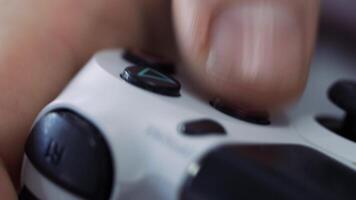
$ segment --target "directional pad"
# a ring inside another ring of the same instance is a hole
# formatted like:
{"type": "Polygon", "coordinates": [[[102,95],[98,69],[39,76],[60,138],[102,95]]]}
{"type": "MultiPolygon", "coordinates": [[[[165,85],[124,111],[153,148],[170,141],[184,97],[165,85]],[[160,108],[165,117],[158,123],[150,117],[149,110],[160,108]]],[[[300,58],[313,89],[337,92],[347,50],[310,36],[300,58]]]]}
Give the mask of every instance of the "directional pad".
{"type": "Polygon", "coordinates": [[[133,66],[134,67],[129,67],[125,69],[121,76],[124,80],[136,86],[147,90],[156,93],[168,96],[176,96],[174,97],[180,96],[180,89],[181,87],[179,82],[172,77],[168,75],[162,73],[149,67],[133,66]]]}

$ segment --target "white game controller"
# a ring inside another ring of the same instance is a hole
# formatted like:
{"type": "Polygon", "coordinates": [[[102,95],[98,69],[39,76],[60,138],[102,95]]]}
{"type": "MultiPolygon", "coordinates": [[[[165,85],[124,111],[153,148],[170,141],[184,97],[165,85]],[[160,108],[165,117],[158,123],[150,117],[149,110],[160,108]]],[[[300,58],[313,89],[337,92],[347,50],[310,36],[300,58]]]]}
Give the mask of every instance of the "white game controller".
{"type": "Polygon", "coordinates": [[[44,108],[35,122],[27,143],[22,173],[22,188],[19,199],[64,200],[90,199],[155,200],[209,200],[262,199],[356,199],[356,193],[356,153],[354,116],[356,104],[355,84],[351,82],[335,82],[341,79],[348,79],[356,77],[356,66],[351,66],[354,62],[331,48],[324,47],[320,49],[311,71],[311,77],[306,91],[300,102],[283,116],[251,115],[237,111],[233,112],[217,102],[210,103],[197,97],[187,89],[185,83],[178,76],[174,78],[167,74],[171,69],[168,63],[155,63],[151,60],[141,60],[133,54],[124,53],[120,50],[107,50],[96,54],[73,80],[57,99],[44,108]],[[348,112],[345,119],[341,119],[344,112],[332,103],[329,99],[348,112]],[[329,114],[336,118],[327,117],[323,114],[329,114]]]}

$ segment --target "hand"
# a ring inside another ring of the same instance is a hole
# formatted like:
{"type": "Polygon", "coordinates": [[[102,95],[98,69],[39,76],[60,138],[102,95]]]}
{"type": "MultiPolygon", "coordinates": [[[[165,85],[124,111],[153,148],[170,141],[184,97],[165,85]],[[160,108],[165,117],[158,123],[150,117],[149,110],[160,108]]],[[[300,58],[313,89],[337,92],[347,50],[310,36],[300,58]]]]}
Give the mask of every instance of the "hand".
{"type": "MultiPolygon", "coordinates": [[[[56,96],[87,59],[97,50],[109,47],[123,47],[145,49],[185,63],[183,71],[200,91],[214,98],[219,98],[233,106],[243,106],[255,109],[276,109],[296,99],[303,90],[307,79],[309,63],[312,55],[317,24],[319,0],[175,0],[171,1],[165,0],[36,0],[23,1],[19,0],[0,0],[1,5],[0,10],[0,87],[2,94],[0,101],[0,113],[2,117],[0,124],[0,155],[14,182],[17,183],[25,139],[35,116],[43,106],[56,96]]],[[[0,185],[0,194],[14,198],[14,191],[0,185]]],[[[4,168],[0,168],[0,184],[9,183],[4,168]]]]}

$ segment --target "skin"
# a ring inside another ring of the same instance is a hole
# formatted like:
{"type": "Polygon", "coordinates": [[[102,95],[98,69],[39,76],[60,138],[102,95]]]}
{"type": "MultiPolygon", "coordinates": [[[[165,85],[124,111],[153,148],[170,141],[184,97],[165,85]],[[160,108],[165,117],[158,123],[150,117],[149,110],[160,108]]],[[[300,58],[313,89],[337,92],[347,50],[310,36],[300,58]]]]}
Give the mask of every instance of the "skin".
{"type": "Polygon", "coordinates": [[[4,163],[0,167],[0,193],[4,199],[15,199],[15,192],[10,183],[10,177],[17,188],[24,144],[32,122],[41,108],[54,98],[94,52],[103,48],[120,47],[143,49],[159,54],[184,64],[181,71],[198,91],[210,98],[217,98],[233,107],[245,107],[252,110],[279,109],[296,100],[303,90],[308,76],[308,67],[313,52],[319,7],[319,0],[174,0],[170,1],[164,0],[50,0],[0,0],[0,44],[0,89],[2,93],[0,100],[0,157],[4,163]]]}

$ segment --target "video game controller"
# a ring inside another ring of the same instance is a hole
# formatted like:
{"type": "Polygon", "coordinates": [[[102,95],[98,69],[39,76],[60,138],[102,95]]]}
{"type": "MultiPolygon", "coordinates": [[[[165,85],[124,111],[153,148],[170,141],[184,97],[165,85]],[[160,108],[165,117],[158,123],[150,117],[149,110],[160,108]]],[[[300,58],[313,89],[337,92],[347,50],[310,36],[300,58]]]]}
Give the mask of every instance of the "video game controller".
{"type": "Polygon", "coordinates": [[[298,105],[282,116],[269,116],[265,114],[251,114],[230,109],[217,101],[205,101],[190,91],[181,77],[173,73],[173,65],[168,62],[121,50],[108,50],[97,53],[71,82],[58,98],[43,109],[34,124],[26,145],[22,174],[22,181],[20,199],[63,200],[91,199],[156,200],[220,200],[253,199],[354,199],[356,195],[356,143],[356,89],[353,81],[338,81],[355,77],[356,70],[350,66],[352,62],[327,59],[338,52],[322,51],[313,65],[309,84],[305,93],[298,105]]]}

